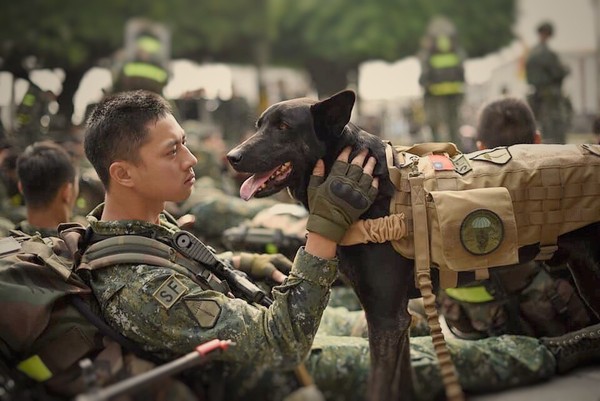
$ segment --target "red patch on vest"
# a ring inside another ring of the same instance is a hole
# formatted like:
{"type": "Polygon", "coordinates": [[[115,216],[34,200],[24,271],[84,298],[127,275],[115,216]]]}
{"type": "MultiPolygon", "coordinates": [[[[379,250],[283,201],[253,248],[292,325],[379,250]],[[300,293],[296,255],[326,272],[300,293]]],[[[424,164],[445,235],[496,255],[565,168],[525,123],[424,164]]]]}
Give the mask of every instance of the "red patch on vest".
{"type": "Polygon", "coordinates": [[[435,155],[430,155],[428,156],[432,164],[433,168],[437,171],[451,171],[455,168],[451,160],[447,157],[442,155],[438,155],[434,154],[435,155]]]}

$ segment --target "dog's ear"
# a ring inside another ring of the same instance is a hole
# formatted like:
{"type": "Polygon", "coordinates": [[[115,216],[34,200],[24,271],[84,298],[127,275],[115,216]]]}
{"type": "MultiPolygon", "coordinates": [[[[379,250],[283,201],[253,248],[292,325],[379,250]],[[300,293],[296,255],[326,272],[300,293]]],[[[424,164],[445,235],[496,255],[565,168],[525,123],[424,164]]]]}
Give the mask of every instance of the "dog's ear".
{"type": "Polygon", "coordinates": [[[350,90],[344,90],[328,98],[311,105],[311,112],[313,119],[315,132],[323,141],[330,137],[335,137],[341,134],[345,126],[349,123],[353,106],[357,97],[354,92],[350,90]]]}

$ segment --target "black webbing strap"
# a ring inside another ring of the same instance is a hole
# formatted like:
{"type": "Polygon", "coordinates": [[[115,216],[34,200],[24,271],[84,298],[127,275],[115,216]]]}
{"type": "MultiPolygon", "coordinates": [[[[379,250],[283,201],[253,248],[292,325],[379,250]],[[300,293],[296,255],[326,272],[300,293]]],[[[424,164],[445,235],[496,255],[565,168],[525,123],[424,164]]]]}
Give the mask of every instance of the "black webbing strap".
{"type": "Polygon", "coordinates": [[[111,327],[95,313],[91,309],[81,297],[75,295],[70,297],[70,301],[77,310],[104,335],[120,344],[123,348],[141,358],[159,365],[164,362],[143,349],[137,344],[133,342],[119,333],[111,327]]]}

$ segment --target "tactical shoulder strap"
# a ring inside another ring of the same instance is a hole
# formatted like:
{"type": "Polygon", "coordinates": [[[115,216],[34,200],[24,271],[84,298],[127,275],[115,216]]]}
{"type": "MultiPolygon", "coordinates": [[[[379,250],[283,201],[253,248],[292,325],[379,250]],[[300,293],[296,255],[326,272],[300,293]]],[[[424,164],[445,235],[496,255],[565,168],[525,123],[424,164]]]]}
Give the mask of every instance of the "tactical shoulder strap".
{"type": "Polygon", "coordinates": [[[194,261],[184,256],[175,249],[163,242],[155,239],[137,235],[121,235],[107,238],[94,243],[87,248],[81,257],[81,261],[76,269],[95,270],[119,264],[145,264],[170,268],[179,271],[183,267],[191,274],[191,278],[197,281],[206,288],[218,291],[225,294],[229,293],[230,289],[226,282],[219,279],[214,274],[201,264],[194,261]]]}

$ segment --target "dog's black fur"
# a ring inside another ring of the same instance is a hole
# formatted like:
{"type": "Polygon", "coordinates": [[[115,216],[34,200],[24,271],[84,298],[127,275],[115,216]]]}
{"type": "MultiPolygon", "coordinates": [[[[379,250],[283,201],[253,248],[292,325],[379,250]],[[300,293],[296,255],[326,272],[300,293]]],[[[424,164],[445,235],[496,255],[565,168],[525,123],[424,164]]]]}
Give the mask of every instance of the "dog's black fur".
{"type": "MultiPolygon", "coordinates": [[[[389,202],[394,190],[387,171],[385,156],[385,144],[380,138],[366,132],[349,122],[355,99],[354,91],[344,91],[322,101],[300,98],[274,104],[263,113],[257,123],[257,133],[228,153],[228,160],[236,171],[250,173],[262,173],[269,172],[286,162],[291,162],[291,172],[287,176],[267,182],[254,196],[261,197],[273,194],[287,187],[293,196],[307,207],[307,184],[317,159],[324,159],[327,174],[338,154],[347,146],[353,147],[351,158],[364,148],[378,161],[374,173],[380,180],[378,195],[372,207],[361,217],[376,218],[389,214],[389,202]]],[[[371,400],[383,401],[409,399],[412,389],[408,330],[411,320],[406,308],[409,299],[420,296],[414,287],[413,261],[398,254],[389,243],[379,244],[372,243],[338,248],[339,269],[348,279],[358,296],[365,311],[368,325],[371,360],[371,373],[368,392],[371,400]]],[[[600,238],[600,224],[596,224],[561,237],[555,259],[569,259],[579,283],[588,286],[580,289],[589,294],[588,303],[592,303],[596,311],[600,311],[600,292],[596,288],[600,282],[600,249],[597,245],[600,238]]],[[[520,262],[533,259],[538,251],[538,246],[528,246],[519,250],[520,262]]],[[[471,277],[461,277],[468,282],[471,277]]]]}

